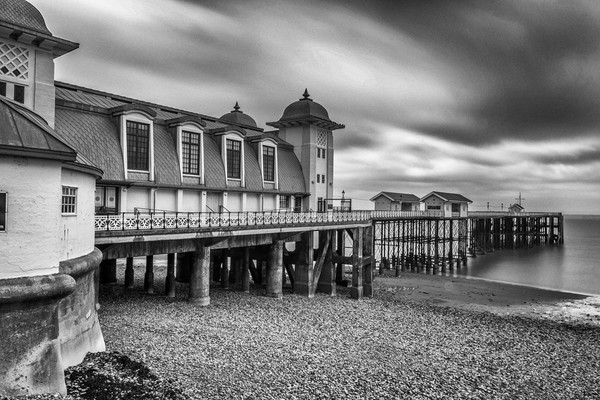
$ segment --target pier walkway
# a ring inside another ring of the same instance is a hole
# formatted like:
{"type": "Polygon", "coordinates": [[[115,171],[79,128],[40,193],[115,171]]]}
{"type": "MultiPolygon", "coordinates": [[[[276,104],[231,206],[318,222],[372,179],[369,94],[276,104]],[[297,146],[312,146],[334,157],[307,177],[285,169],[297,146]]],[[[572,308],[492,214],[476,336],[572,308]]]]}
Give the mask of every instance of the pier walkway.
{"type": "Polygon", "coordinates": [[[153,293],[153,256],[168,254],[166,296],[174,295],[175,281],[190,283],[189,300],[202,305],[210,304],[209,290],[211,281],[220,282],[223,288],[248,291],[250,281],[264,285],[266,296],[281,297],[283,285],[289,282],[296,293],[312,297],[318,291],[335,295],[337,283],[351,285],[351,297],[357,299],[372,295],[372,278],[375,267],[405,270],[457,268],[467,263],[467,257],[509,247],[514,248],[553,243],[561,244],[563,239],[561,213],[522,213],[472,212],[466,217],[444,217],[438,212],[361,211],[340,212],[229,212],[217,213],[143,212],[139,211],[95,216],[95,244],[103,253],[99,279],[104,283],[116,283],[117,259],[126,258],[125,287],[133,286],[133,257],[146,256],[145,291],[153,293]],[[352,265],[352,282],[344,282],[344,267],[352,265]]]}

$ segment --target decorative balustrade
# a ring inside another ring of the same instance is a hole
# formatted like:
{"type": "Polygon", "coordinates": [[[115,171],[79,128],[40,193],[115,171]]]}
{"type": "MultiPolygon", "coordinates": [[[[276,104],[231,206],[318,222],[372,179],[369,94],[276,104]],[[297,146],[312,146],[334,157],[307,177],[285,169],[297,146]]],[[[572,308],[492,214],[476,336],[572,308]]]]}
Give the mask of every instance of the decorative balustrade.
{"type": "Polygon", "coordinates": [[[328,213],[306,212],[299,213],[271,211],[272,212],[230,212],[218,213],[214,212],[198,213],[158,212],[154,213],[128,212],[116,214],[100,215],[95,215],[95,231],[104,231],[143,230],[164,229],[211,228],[242,227],[261,227],[304,224],[328,224],[350,222],[362,222],[369,221],[372,216],[372,211],[359,211],[328,213]]]}
{"type": "MultiPolygon", "coordinates": [[[[376,219],[384,219],[401,218],[406,219],[429,218],[442,218],[441,212],[432,211],[383,211],[362,210],[358,211],[317,213],[319,212],[289,212],[277,211],[255,212],[227,212],[219,213],[215,212],[197,213],[171,212],[128,212],[95,216],[95,231],[119,231],[165,229],[173,230],[190,228],[194,229],[211,228],[242,227],[261,227],[310,224],[332,224],[366,222],[376,219]]],[[[470,212],[468,217],[528,216],[549,215],[560,215],[560,213],[530,213],[486,212],[470,212]]]]}

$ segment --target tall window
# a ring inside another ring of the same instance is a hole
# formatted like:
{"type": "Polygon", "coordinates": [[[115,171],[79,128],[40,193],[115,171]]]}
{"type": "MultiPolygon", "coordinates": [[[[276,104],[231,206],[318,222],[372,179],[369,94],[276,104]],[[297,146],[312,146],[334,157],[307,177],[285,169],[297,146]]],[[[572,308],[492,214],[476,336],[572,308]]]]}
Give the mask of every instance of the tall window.
{"type": "Polygon", "coordinates": [[[263,170],[264,180],[271,182],[275,180],[275,148],[268,146],[263,146],[263,170]]]}
{"type": "Polygon", "coordinates": [[[126,121],[127,135],[127,168],[133,170],[149,171],[149,125],[147,124],[131,121],[126,121]]]}
{"type": "Polygon", "coordinates": [[[182,153],[183,173],[186,174],[199,175],[200,171],[200,134],[195,132],[182,131],[182,153]]]}
{"type": "Polygon", "coordinates": [[[279,208],[282,209],[288,209],[290,206],[290,197],[288,196],[281,195],[280,198],[280,203],[279,208]]]}
{"type": "Polygon", "coordinates": [[[61,210],[62,214],[75,214],[76,212],[77,188],[73,187],[63,186],[62,189],[62,197],[61,210]]]}
{"type": "Polygon", "coordinates": [[[236,140],[226,139],[227,175],[228,178],[239,179],[241,178],[241,142],[236,140]]]}

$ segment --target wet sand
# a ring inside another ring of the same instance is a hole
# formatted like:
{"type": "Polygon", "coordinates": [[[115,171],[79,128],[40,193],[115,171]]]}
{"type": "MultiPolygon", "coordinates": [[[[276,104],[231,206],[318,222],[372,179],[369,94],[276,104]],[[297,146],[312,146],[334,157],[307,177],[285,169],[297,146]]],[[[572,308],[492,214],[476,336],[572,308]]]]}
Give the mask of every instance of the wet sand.
{"type": "Polygon", "coordinates": [[[527,317],[548,319],[558,322],[600,326],[600,296],[592,296],[531,287],[471,278],[428,275],[410,272],[405,272],[396,278],[393,273],[386,271],[385,275],[377,276],[374,282],[375,296],[383,299],[424,303],[444,307],[448,307],[476,311],[485,311],[500,315],[515,315],[527,317]]]}

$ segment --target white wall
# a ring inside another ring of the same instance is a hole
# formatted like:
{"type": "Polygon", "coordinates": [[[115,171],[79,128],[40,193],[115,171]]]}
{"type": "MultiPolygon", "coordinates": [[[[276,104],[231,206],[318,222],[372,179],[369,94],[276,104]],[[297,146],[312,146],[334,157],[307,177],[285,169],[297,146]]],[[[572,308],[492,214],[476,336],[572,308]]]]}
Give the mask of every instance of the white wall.
{"type": "Polygon", "coordinates": [[[227,209],[232,212],[236,212],[243,211],[242,204],[242,193],[236,192],[228,192],[228,196],[227,209]]]}
{"type": "Polygon", "coordinates": [[[133,212],[135,207],[142,208],[149,208],[149,190],[144,188],[136,188],[132,187],[127,190],[127,205],[125,211],[129,212],[133,212]]]}
{"type": "Polygon", "coordinates": [[[261,211],[260,204],[260,195],[251,193],[248,193],[246,199],[246,210],[249,211],[261,211]]]}
{"type": "Polygon", "coordinates": [[[164,211],[177,211],[177,193],[175,190],[167,189],[154,189],[153,192],[154,199],[153,200],[154,204],[154,208],[157,212],[164,211]]]}
{"type": "Polygon", "coordinates": [[[266,211],[271,211],[276,209],[278,205],[275,204],[275,199],[276,195],[272,195],[266,194],[263,197],[263,210],[266,211]]]}
{"type": "Polygon", "coordinates": [[[201,192],[195,191],[183,190],[183,198],[182,207],[181,211],[186,212],[197,212],[201,211],[200,206],[201,208],[201,192]]]}
{"type": "MultiPolygon", "coordinates": [[[[58,273],[58,264],[61,259],[61,244],[56,228],[61,225],[61,162],[54,161],[1,156],[0,161],[0,191],[8,192],[6,232],[0,232],[0,279],[5,278],[58,273]]],[[[93,189],[89,199],[93,209],[93,189]]]]}
{"type": "Polygon", "coordinates": [[[96,180],[94,176],[81,172],[63,168],[61,175],[61,185],[75,187],[77,188],[77,196],[76,215],[61,216],[61,224],[58,226],[59,230],[58,235],[60,239],[60,261],[65,260],[85,255],[93,251],[94,245],[94,218],[95,206],[94,197],[96,180]]]}

